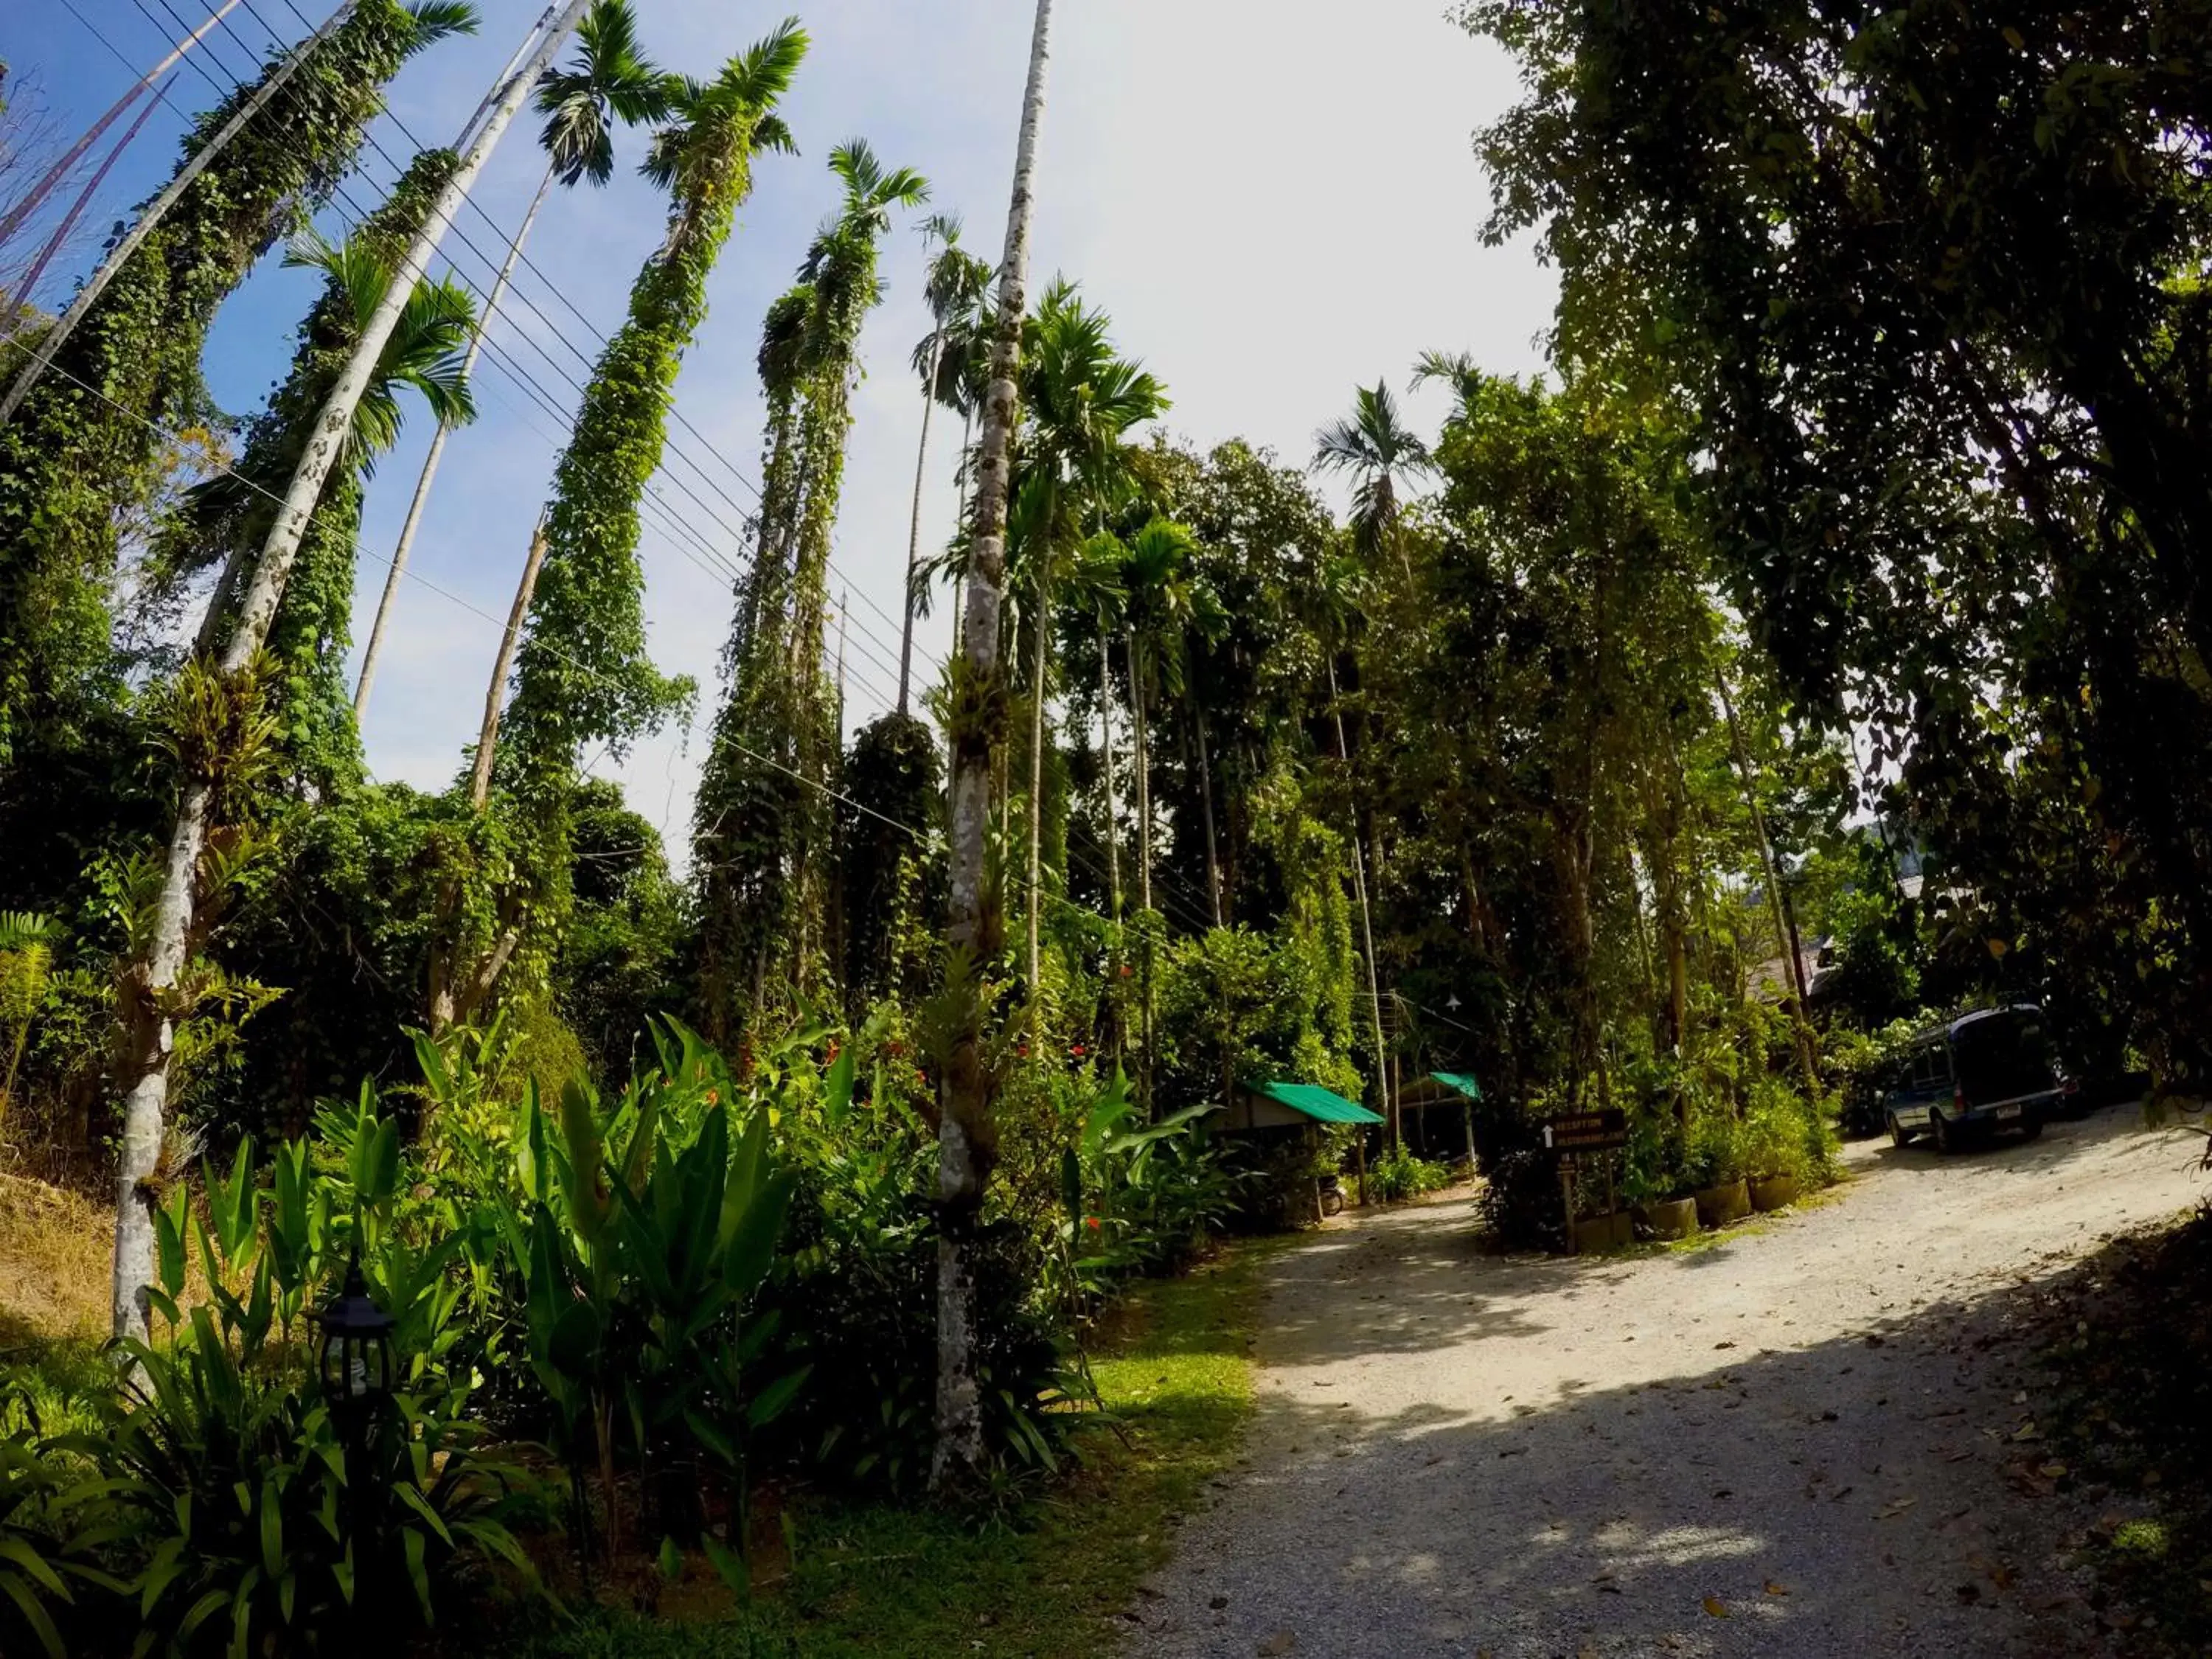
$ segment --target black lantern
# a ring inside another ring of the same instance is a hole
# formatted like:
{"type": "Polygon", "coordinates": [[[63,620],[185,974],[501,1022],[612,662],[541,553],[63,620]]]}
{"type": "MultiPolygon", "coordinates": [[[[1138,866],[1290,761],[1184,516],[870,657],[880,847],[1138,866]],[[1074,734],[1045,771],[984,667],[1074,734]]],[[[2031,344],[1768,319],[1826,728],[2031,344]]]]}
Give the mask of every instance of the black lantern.
{"type": "Polygon", "coordinates": [[[340,1295],[323,1306],[314,1316],[320,1330],[317,1351],[317,1366],[323,1393],[334,1415],[356,1425],[366,1420],[379,1402],[392,1393],[395,1372],[390,1335],[397,1322],[370,1298],[356,1254],[352,1260],[340,1295]]]}

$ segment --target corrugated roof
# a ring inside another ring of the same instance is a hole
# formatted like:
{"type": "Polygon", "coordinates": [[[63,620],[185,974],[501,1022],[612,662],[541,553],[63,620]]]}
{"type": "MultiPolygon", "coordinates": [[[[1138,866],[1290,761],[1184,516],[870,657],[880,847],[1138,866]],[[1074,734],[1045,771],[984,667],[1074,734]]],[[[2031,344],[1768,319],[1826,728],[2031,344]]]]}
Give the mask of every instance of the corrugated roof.
{"type": "Polygon", "coordinates": [[[1259,1092],[1282,1105],[1321,1122],[1355,1124],[1382,1124],[1384,1117],[1320,1085],[1277,1081],[1261,1085],[1259,1092]]]}
{"type": "Polygon", "coordinates": [[[1483,1097],[1477,1079],[1469,1074],[1435,1072],[1429,1074],[1432,1079],[1472,1100],[1480,1102],[1483,1097]]]}

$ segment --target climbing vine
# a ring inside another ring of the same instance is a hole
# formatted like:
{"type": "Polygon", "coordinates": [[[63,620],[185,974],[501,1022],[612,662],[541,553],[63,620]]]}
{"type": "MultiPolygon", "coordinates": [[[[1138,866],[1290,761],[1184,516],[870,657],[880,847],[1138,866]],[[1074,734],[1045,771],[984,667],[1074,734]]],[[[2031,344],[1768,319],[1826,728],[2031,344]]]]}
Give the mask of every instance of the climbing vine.
{"type": "MultiPolygon", "coordinates": [[[[109,644],[108,591],[121,554],[119,528],[163,477],[161,428],[197,422],[206,410],[199,365],[205,334],[218,308],[275,241],[305,222],[350,166],[369,121],[382,109],[382,87],[410,56],[446,35],[475,27],[467,7],[443,3],[410,9],[392,0],[363,0],[350,18],[301,64],[283,92],[196,180],[112,282],[21,406],[0,429],[0,769],[28,764],[26,748],[68,750],[82,739],[85,720],[123,694],[120,667],[109,644]]],[[[186,156],[207,142],[258,90],[258,81],[202,116],[184,143],[186,156]]],[[[39,342],[33,334],[0,353],[0,374],[11,374],[39,342]]]]}

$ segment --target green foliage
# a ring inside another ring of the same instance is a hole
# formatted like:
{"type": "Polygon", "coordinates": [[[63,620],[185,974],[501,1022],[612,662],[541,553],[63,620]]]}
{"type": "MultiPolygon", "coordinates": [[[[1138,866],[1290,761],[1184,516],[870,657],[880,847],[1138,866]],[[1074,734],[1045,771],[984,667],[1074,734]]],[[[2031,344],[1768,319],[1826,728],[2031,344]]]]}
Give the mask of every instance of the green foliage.
{"type": "MultiPolygon", "coordinates": [[[[747,1438],[783,1412],[805,1381],[805,1368],[769,1366],[765,1382],[755,1376],[774,1326],[742,1316],[770,1272],[792,1187],[769,1152],[769,1110],[757,1103],[741,1118],[739,1088],[725,1063],[672,1020],[655,1030],[656,1064],[639,1071],[618,1102],[606,1108],[586,1085],[571,1083],[549,1113],[532,1083],[508,1145],[478,1146],[479,1179],[495,1218],[501,1271],[521,1310],[520,1350],[552,1411],[553,1443],[580,1495],[586,1469],[597,1467],[608,1535],[620,1539],[617,1458],[644,1472],[654,1497],[660,1531],[693,1539],[702,1531],[699,1480],[708,1474],[728,1486],[742,1514],[747,1438]]],[[[433,1095],[464,1103],[463,1084],[426,1037],[416,1041],[433,1095]]]]}
{"type": "MultiPolygon", "coordinates": [[[[2205,763],[2212,722],[2202,668],[2212,636],[2200,547],[2212,504],[2196,454],[2208,383],[2201,346],[2210,294],[2195,276],[2211,225],[2197,179],[2206,131],[2183,69],[2212,39],[2205,14],[2108,6],[2010,21],[1927,0],[1869,13],[1767,0],[1726,10],[1478,0],[1463,15],[1521,58],[1527,97],[1484,136],[1501,238],[1538,225],[1563,280],[1559,346],[1570,360],[1662,394],[1690,411],[1711,460],[1696,489],[1731,597],[1808,719],[1868,733],[1883,812],[1942,855],[1969,944],[1930,1000],[1974,989],[2050,1001],[2081,1061],[2111,1068],[2135,1037],[2178,1079],[2205,1071],[2205,763]]],[[[1901,1000],[1911,994],[1887,972],[1873,988],[1901,1000]]]]}
{"type": "MultiPolygon", "coordinates": [[[[769,451],[753,560],[723,665],[728,684],[695,809],[695,859],[700,869],[702,912],[702,1018],[717,1039],[737,1038],[793,994],[813,996],[834,970],[829,901],[836,863],[826,786],[839,762],[836,696],[823,670],[831,537],[840,506],[861,327],[882,296],[878,260],[893,210],[926,203],[928,183],[911,169],[887,169],[866,143],[854,141],[833,150],[829,167],[842,187],[842,202],[811,244],[797,287],[769,309],[760,362],[769,402],[769,451]]],[[[914,765],[885,758],[894,774],[914,765]]],[[[862,939],[872,962],[878,939],[862,939]]]]}
{"type": "Polygon", "coordinates": [[[1444,1188],[1450,1182],[1450,1173],[1443,1164],[1419,1158],[1402,1146],[1389,1150],[1369,1164],[1367,1174],[1368,1192],[1372,1200],[1388,1203],[1401,1202],[1444,1188]]]}
{"type": "MultiPolygon", "coordinates": [[[[198,359],[214,313],[272,245],[306,220],[349,169],[368,122],[382,109],[382,86],[410,56],[448,33],[473,27],[473,15],[458,6],[411,11],[391,0],[366,0],[294,74],[284,92],[286,120],[251,123],[192,185],[110,283],[39,385],[0,431],[0,793],[15,787],[11,774],[69,755],[122,693],[121,665],[110,646],[106,587],[118,563],[118,534],[132,503],[148,498],[166,476],[158,428],[198,422],[204,410],[198,359]]],[[[253,94],[256,82],[201,117],[184,143],[188,151],[205,143],[253,94]]],[[[11,380],[34,336],[0,349],[0,373],[11,380]]]]}
{"type": "MultiPolygon", "coordinates": [[[[0,1441],[0,1540],[40,1528],[40,1559],[79,1583],[64,1583],[87,1650],[119,1650],[134,1634],[138,1652],[295,1650],[340,1621],[394,1636],[434,1620],[463,1582],[495,1561],[528,1577],[529,1565],[501,1516],[520,1472],[478,1455],[483,1431],[468,1419],[471,1379],[487,1352],[465,1342],[462,1290],[448,1273],[463,1240],[399,1226],[403,1170],[397,1131],[365,1087],[357,1109],[326,1114],[320,1158],[304,1140],[279,1147],[265,1188],[249,1139],[227,1170],[205,1169],[204,1208],[179,1185],[155,1213],[158,1280],[149,1295],[167,1334],[158,1345],[128,1341],[129,1388],[87,1428],[47,1438],[32,1430],[0,1441]],[[379,1304],[394,1316],[398,1389],[353,1442],[341,1431],[313,1360],[311,1312],[348,1258],[357,1259],[379,1304]],[[187,1309],[182,1300],[194,1266],[209,1299],[187,1309]]],[[[24,1564],[30,1550],[0,1543],[0,1571],[24,1564]]]]}

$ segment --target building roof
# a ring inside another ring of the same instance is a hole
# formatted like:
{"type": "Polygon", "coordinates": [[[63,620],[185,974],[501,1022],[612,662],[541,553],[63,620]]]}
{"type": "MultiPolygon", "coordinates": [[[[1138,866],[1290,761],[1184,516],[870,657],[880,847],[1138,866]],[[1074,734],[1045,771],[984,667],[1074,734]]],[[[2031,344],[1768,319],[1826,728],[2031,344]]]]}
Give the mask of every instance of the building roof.
{"type": "Polygon", "coordinates": [[[1276,1081],[1261,1085],[1256,1092],[1314,1121],[1328,1123],[1381,1124],[1386,1121],[1382,1116],[1325,1088],[1315,1085],[1276,1081]]]}
{"type": "Polygon", "coordinates": [[[1480,1101],[1484,1097],[1476,1078],[1470,1074],[1441,1072],[1434,1072],[1429,1074],[1431,1079],[1473,1101],[1480,1101]]]}

